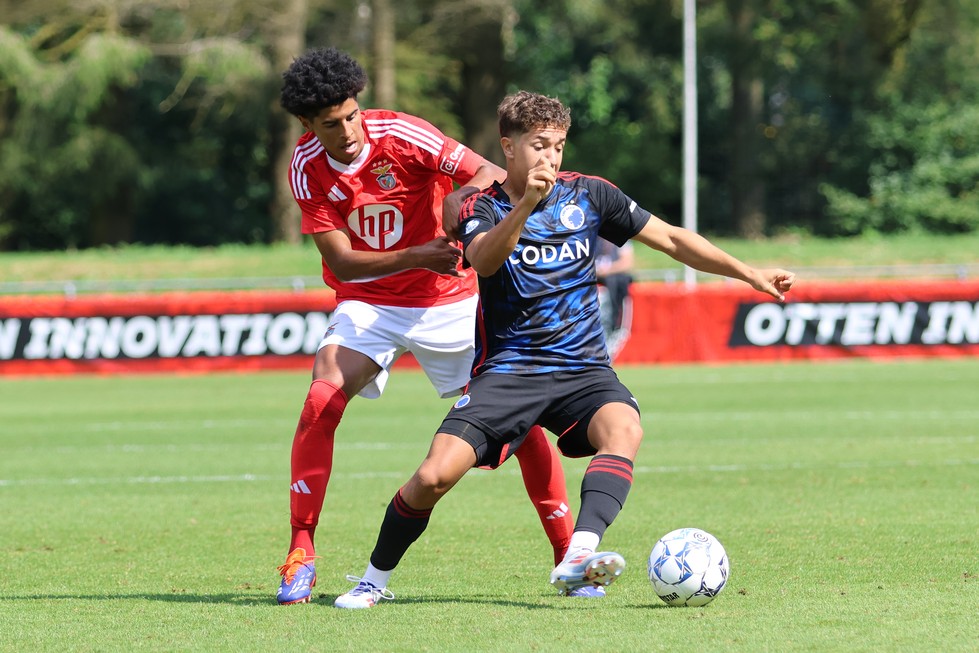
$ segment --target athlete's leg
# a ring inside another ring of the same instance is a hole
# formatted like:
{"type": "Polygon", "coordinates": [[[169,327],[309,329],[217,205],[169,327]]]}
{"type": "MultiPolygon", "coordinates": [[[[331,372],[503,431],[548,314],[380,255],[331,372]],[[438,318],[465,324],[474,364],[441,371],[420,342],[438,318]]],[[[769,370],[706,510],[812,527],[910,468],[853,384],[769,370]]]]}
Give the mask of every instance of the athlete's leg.
{"type": "Polygon", "coordinates": [[[541,426],[534,426],[515,453],[527,492],[539,516],[542,525],[553,549],[555,565],[562,560],[568,548],[574,525],[573,515],[569,505],[565,476],[558,452],[550,442],[541,426]]]}
{"type": "Polygon", "coordinates": [[[587,429],[588,442],[597,450],[587,468],[581,483],[581,507],[566,556],[551,574],[551,582],[564,594],[573,594],[582,586],[610,584],[622,571],[626,563],[620,554],[610,552],[595,553],[607,528],[614,520],[623,506],[631,488],[633,475],[633,462],[642,439],[642,430],[638,412],[629,404],[613,402],[604,405],[592,416],[587,429]]]}
{"type": "Polygon", "coordinates": [[[434,506],[476,463],[476,454],[469,443],[453,435],[438,433],[434,438],[427,456],[411,478],[396,494],[387,508],[369,564],[357,587],[335,601],[336,607],[369,607],[376,602],[378,591],[386,587],[391,574],[409,548],[426,529],[434,506]]]}
{"type": "Polygon", "coordinates": [[[281,604],[305,603],[309,601],[316,581],[314,536],[331,474],[335,433],[349,399],[376,376],[380,367],[365,355],[335,344],[322,346],[315,359],[312,380],[294,436],[291,459],[290,521],[292,529],[289,553],[284,564],[278,567],[282,579],[277,594],[277,601],[281,604]]]}
{"type": "Polygon", "coordinates": [[[315,558],[314,536],[331,474],[335,434],[348,400],[357,394],[367,398],[377,398],[382,394],[390,367],[405,350],[402,335],[413,321],[413,310],[373,305],[352,300],[339,303],[315,358],[313,369],[313,378],[295,434],[291,459],[291,486],[290,501],[292,534],[289,557],[279,570],[283,578],[278,597],[280,603],[293,603],[309,600],[311,587],[315,580],[315,558]]]}
{"type": "MultiPolygon", "coordinates": [[[[589,423],[587,433],[589,441],[597,451],[586,469],[581,486],[581,505],[572,540],[572,548],[578,543],[575,538],[581,533],[591,533],[599,541],[624,504],[632,485],[633,463],[642,439],[642,430],[638,411],[626,403],[612,402],[604,405],[595,413],[589,423]]],[[[598,545],[595,540],[593,549],[598,545]]]]}
{"type": "Polygon", "coordinates": [[[290,550],[305,548],[307,560],[315,555],[313,539],[331,473],[335,433],[349,399],[358,392],[382,369],[365,355],[332,343],[321,348],[316,356],[313,369],[313,380],[306,398],[293,441],[291,460],[291,498],[290,502],[292,533],[290,550]]]}
{"type": "MultiPolygon", "coordinates": [[[[410,349],[441,397],[456,396],[469,383],[474,352],[472,337],[475,327],[475,314],[478,297],[471,297],[454,304],[430,308],[408,335],[410,339],[410,349]]],[[[568,545],[574,522],[569,506],[565,477],[558,453],[539,426],[534,426],[516,452],[526,489],[554,551],[556,562],[562,558],[568,545]]]]}

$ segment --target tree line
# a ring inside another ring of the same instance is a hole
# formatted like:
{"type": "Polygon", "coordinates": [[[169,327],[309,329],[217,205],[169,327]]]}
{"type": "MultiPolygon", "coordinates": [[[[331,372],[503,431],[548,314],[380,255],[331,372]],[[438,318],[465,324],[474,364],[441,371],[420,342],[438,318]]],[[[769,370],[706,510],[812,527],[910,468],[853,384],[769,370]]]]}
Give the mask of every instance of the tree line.
{"type": "MultiPolygon", "coordinates": [[[[682,0],[284,0],[278,3],[240,0],[0,0],[0,251],[55,250],[127,243],[208,245],[299,240],[298,215],[287,185],[287,166],[300,126],[277,105],[281,72],[308,47],[333,45],[349,51],[365,65],[372,80],[360,104],[398,109],[422,116],[491,159],[500,161],[494,109],[503,95],[520,87],[558,97],[572,108],[573,121],[564,167],[610,179],[647,209],[675,223],[682,211],[682,0]]],[[[755,238],[794,232],[831,236],[909,231],[961,233],[979,230],[979,3],[969,0],[698,0],[699,225],[707,233],[755,238]]]]}

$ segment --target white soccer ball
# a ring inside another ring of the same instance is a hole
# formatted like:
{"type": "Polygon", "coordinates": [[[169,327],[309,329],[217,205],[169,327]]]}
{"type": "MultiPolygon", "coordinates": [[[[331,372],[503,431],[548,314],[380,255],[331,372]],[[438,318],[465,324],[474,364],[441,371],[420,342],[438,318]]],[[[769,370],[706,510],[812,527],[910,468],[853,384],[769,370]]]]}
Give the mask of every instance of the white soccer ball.
{"type": "Polygon", "coordinates": [[[656,593],[663,601],[672,606],[703,606],[709,603],[723,590],[729,576],[729,562],[725,549],[713,535],[697,528],[681,528],[666,534],[655,543],[648,560],[648,575],[656,593]]]}

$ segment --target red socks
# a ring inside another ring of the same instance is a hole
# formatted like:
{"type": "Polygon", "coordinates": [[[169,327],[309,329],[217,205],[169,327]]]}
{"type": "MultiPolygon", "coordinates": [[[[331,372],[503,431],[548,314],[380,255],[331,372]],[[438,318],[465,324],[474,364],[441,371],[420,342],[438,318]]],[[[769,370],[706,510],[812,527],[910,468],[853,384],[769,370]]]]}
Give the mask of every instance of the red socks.
{"type": "MultiPolygon", "coordinates": [[[[291,497],[290,502],[292,533],[290,551],[298,547],[304,548],[309,559],[315,555],[313,538],[323,504],[331,472],[335,434],[348,400],[340,388],[324,380],[314,380],[305,401],[293,442],[291,462],[291,497]]],[[[516,453],[527,492],[537,511],[546,534],[554,550],[555,565],[561,562],[566,551],[574,526],[568,499],[564,474],[559,455],[539,426],[534,426],[516,453]]]]}
{"type": "Polygon", "coordinates": [[[348,400],[340,388],[324,380],[318,379],[313,381],[305,401],[293,442],[291,461],[291,497],[290,501],[292,532],[290,551],[300,546],[306,550],[308,559],[314,556],[313,536],[323,504],[332,468],[335,433],[348,400]]]}
{"type": "Polygon", "coordinates": [[[565,478],[559,455],[540,426],[535,425],[515,453],[528,494],[538,513],[544,530],[554,549],[555,566],[560,563],[567,549],[574,527],[574,522],[569,505],[565,478]]]}

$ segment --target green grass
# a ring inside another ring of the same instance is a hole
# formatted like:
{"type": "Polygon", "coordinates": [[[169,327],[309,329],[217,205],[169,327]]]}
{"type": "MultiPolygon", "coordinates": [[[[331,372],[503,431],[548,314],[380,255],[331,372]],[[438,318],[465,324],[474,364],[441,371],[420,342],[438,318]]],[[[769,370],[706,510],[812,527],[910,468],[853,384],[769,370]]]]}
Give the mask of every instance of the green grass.
{"type": "MultiPolygon", "coordinates": [[[[757,265],[775,265],[791,267],[878,266],[906,264],[970,264],[979,261],[979,233],[958,235],[908,234],[888,236],[873,235],[851,238],[819,238],[800,235],[790,235],[760,241],[722,238],[711,241],[739,258],[757,265]]],[[[650,251],[653,256],[663,256],[650,251]]]]}
{"type": "Polygon", "coordinates": [[[0,281],[10,282],[41,281],[100,281],[178,279],[230,279],[260,277],[315,276],[320,274],[319,256],[310,240],[306,239],[301,246],[292,246],[283,244],[263,246],[229,245],[211,248],[144,246],[109,247],[69,252],[44,252],[0,253],[0,281]]]}
{"type": "MultiPolygon", "coordinates": [[[[625,368],[619,372],[643,405],[646,434],[630,499],[603,543],[624,555],[630,565],[604,601],[576,601],[555,596],[547,583],[551,556],[513,462],[494,472],[471,472],[436,509],[431,525],[391,579],[397,599],[368,611],[335,611],[331,599],[348,588],[343,575],[363,572],[385,505],[422,459],[433,429],[447,408],[417,371],[396,373],[383,400],[351,402],[339,435],[334,476],[319,530],[319,599],[309,606],[275,606],[276,569],[288,545],[288,461],[292,432],[308,382],[308,373],[3,379],[0,388],[0,651],[329,651],[974,651],[979,649],[979,500],[979,410],[975,406],[979,359],[625,368]],[[707,529],[725,543],[733,568],[727,589],[706,608],[669,609],[656,598],[645,574],[645,558],[659,535],[688,524],[707,529]]],[[[566,461],[573,501],[585,461],[566,461]]]]}
{"type": "MultiPolygon", "coordinates": [[[[241,246],[233,245],[211,248],[129,246],[66,252],[0,253],[0,282],[97,281],[122,281],[199,278],[204,279],[234,279],[260,277],[316,276],[320,274],[318,253],[307,238],[302,245],[241,246]]],[[[774,265],[792,268],[850,266],[874,266],[904,264],[968,264],[978,262],[979,233],[955,236],[913,235],[843,239],[829,239],[795,235],[763,240],[717,239],[713,241],[737,257],[756,265],[774,265]]],[[[680,269],[680,266],[664,255],[644,247],[637,247],[637,269],[680,269]]]]}

